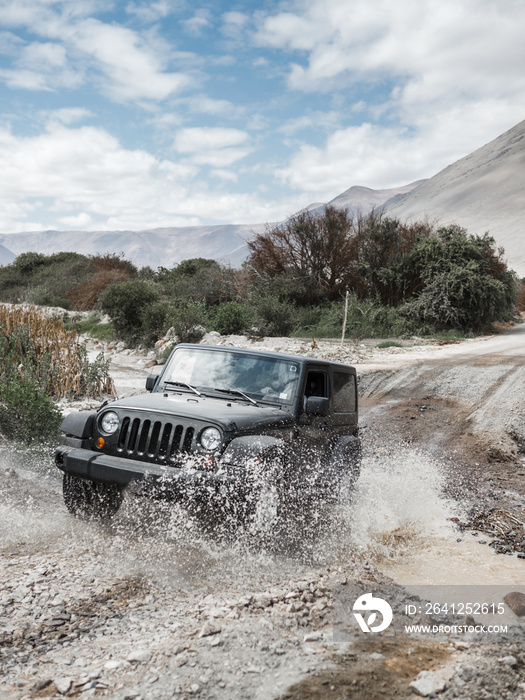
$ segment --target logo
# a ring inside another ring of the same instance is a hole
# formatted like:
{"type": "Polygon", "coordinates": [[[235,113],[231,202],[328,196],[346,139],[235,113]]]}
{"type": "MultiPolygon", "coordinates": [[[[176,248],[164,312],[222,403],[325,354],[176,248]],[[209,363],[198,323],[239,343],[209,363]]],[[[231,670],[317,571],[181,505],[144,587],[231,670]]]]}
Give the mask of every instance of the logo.
{"type": "Polygon", "coordinates": [[[381,598],[373,597],[372,593],[368,593],[360,596],[355,602],[353,607],[354,615],[362,631],[366,633],[372,632],[376,633],[381,632],[388,628],[392,621],[393,617],[393,612],[391,607],[388,602],[381,598]],[[366,611],[371,612],[366,621],[361,613],[355,611],[366,611]],[[376,621],[378,611],[381,615],[383,620],[379,624],[373,625],[376,621]]]}

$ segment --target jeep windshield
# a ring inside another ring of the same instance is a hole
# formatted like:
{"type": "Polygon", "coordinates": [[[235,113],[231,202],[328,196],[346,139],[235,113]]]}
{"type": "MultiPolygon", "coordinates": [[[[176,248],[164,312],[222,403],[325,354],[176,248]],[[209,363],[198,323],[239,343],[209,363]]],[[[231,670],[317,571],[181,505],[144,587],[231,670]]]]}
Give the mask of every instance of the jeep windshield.
{"type": "Polygon", "coordinates": [[[299,363],[289,360],[229,351],[220,351],[203,348],[180,348],[175,351],[164,370],[159,389],[185,388],[230,400],[265,402],[276,404],[293,404],[298,386],[300,370],[299,363]]]}

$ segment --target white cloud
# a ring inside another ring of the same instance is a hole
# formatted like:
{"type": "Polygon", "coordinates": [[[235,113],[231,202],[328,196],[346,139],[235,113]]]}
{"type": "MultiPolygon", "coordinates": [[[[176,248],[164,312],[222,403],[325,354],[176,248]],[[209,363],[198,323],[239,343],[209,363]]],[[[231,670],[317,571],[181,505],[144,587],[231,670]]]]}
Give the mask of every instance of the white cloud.
{"type": "Polygon", "coordinates": [[[137,17],[142,21],[150,23],[151,22],[155,22],[168,16],[173,10],[173,3],[166,0],[160,0],[156,2],[140,3],[130,3],[126,8],[126,12],[137,17]]]}
{"type": "Polygon", "coordinates": [[[72,216],[66,217],[62,217],[59,219],[60,223],[65,225],[74,229],[86,230],[92,225],[93,221],[91,216],[85,212],[81,212],[80,214],[72,216]]]}
{"type": "Polygon", "coordinates": [[[71,88],[80,84],[82,79],[80,72],[73,69],[69,64],[65,47],[61,44],[49,41],[50,42],[35,42],[23,45],[22,42],[17,46],[16,57],[13,63],[14,68],[7,69],[0,69],[0,80],[4,80],[10,87],[33,90],[53,90],[63,87],[71,88]]]}
{"type": "Polygon", "coordinates": [[[55,121],[68,125],[83,120],[92,116],[92,112],[84,108],[64,108],[48,112],[44,112],[43,116],[51,123],[55,121]]]}
{"type": "Polygon", "coordinates": [[[191,83],[189,77],[182,73],[164,73],[166,59],[151,47],[146,45],[138,34],[122,26],[105,24],[95,19],[88,19],[68,28],[68,40],[79,50],[95,59],[97,67],[108,78],[104,88],[111,98],[124,101],[145,99],[156,100],[163,100],[174,93],[179,91],[191,83]]]}
{"type": "Polygon", "coordinates": [[[201,35],[203,31],[211,27],[211,14],[209,10],[205,9],[198,9],[192,17],[182,22],[183,25],[188,33],[197,36],[201,35]]]}
{"type": "Polygon", "coordinates": [[[236,129],[213,127],[193,127],[182,129],[176,134],[175,145],[177,150],[182,153],[194,153],[209,149],[218,149],[242,145],[250,138],[246,132],[236,129]]]}
{"type": "Polygon", "coordinates": [[[352,185],[357,184],[379,189],[403,185],[424,177],[431,177],[443,168],[487,142],[520,121],[525,111],[525,99],[518,105],[503,105],[488,101],[474,105],[470,115],[454,109],[441,113],[439,120],[430,119],[415,130],[400,126],[388,127],[368,123],[337,130],[329,136],[322,147],[303,144],[292,157],[286,167],[278,170],[277,175],[282,181],[298,191],[309,192],[317,199],[328,201],[352,185]]]}
{"type": "MultiPolygon", "coordinates": [[[[29,89],[47,89],[59,86],[73,87],[88,77],[92,79],[98,75],[101,87],[110,99],[121,102],[146,100],[161,101],[191,85],[193,81],[186,72],[168,72],[167,67],[171,58],[169,47],[155,34],[141,34],[121,25],[105,23],[86,15],[91,7],[90,3],[29,2],[22,0],[19,8],[12,1],[0,8],[0,21],[9,26],[23,26],[49,41],[19,47],[15,62],[15,68],[3,70],[0,75],[9,85],[29,89]],[[79,68],[75,70],[69,67],[73,60],[79,68]]],[[[157,12],[169,11],[164,2],[157,6],[157,12]]],[[[13,53],[13,44],[8,46],[13,53]]]]}
{"type": "Polygon", "coordinates": [[[192,127],[179,130],[176,134],[174,144],[175,149],[180,153],[189,156],[193,163],[201,165],[210,165],[216,168],[226,167],[247,156],[252,150],[248,144],[249,136],[246,132],[237,129],[214,127],[192,127]]]}
{"type": "MultiPolygon", "coordinates": [[[[310,192],[318,198],[331,198],[352,184],[386,187],[433,175],[441,168],[487,142],[523,119],[525,111],[525,45],[521,30],[525,23],[525,3],[508,0],[442,0],[437,4],[432,0],[407,0],[400,4],[387,0],[354,0],[351,4],[333,0],[297,0],[283,5],[283,11],[266,15],[260,22],[255,40],[257,45],[282,50],[287,61],[287,83],[289,88],[307,93],[326,92],[351,95],[349,86],[354,85],[358,100],[352,109],[352,121],[371,120],[360,125],[335,129],[322,146],[316,147],[306,142],[298,145],[287,166],[277,172],[283,181],[300,191],[310,192]],[[364,102],[360,88],[367,86],[368,103],[364,102]]],[[[290,133],[308,122],[307,114],[284,125],[282,129],[290,133]]]]}
{"type": "Polygon", "coordinates": [[[236,182],[239,180],[237,174],[233,171],[225,169],[215,169],[211,171],[211,175],[225,181],[236,182]]]}
{"type": "Polygon", "coordinates": [[[332,112],[313,112],[284,122],[279,131],[287,135],[291,135],[306,129],[316,129],[333,130],[340,126],[342,120],[340,112],[330,111],[332,112]]]}
{"type": "Polygon", "coordinates": [[[432,0],[407,0],[402,3],[393,3],[388,0],[354,0],[350,6],[337,0],[303,0],[292,5],[297,9],[266,17],[260,26],[256,39],[259,44],[306,54],[306,62],[290,61],[288,79],[289,87],[306,91],[331,89],[335,81],[350,80],[354,82],[392,77],[403,81],[407,87],[400,92],[410,100],[460,93],[479,95],[490,93],[513,81],[523,82],[522,68],[525,58],[525,43],[522,39],[522,28],[525,22],[525,4],[509,0],[442,0],[437,4],[432,0]]]}
{"type": "Polygon", "coordinates": [[[221,29],[222,33],[229,39],[239,43],[245,41],[247,31],[250,21],[249,15],[236,11],[231,11],[223,14],[222,17],[223,23],[221,29]]]}
{"type": "MultiPolygon", "coordinates": [[[[161,160],[142,150],[126,150],[108,131],[90,126],[72,128],[51,120],[46,132],[34,137],[21,137],[4,128],[0,128],[0,230],[8,232],[70,227],[92,230],[132,229],[137,230],[154,227],[192,225],[214,221],[225,223],[238,223],[275,221],[294,211],[295,201],[268,203],[251,194],[231,194],[212,189],[197,177],[198,171],[191,163],[165,159],[161,160]]],[[[214,173],[220,183],[232,179],[222,162],[214,173]]],[[[226,134],[229,144],[242,143],[246,137],[241,134],[226,134]]],[[[218,134],[207,134],[208,143],[217,148],[218,134]]]]}
{"type": "Polygon", "coordinates": [[[217,115],[227,115],[231,116],[236,115],[241,111],[239,107],[228,100],[222,99],[214,99],[204,94],[199,94],[182,99],[181,102],[188,106],[193,112],[204,114],[217,115]]]}

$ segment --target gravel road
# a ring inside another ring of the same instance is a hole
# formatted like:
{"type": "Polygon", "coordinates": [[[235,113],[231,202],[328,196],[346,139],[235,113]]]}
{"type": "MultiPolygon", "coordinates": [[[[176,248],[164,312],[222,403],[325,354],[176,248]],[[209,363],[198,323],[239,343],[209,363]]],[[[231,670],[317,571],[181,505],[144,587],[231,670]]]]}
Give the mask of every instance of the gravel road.
{"type": "MultiPolygon", "coordinates": [[[[509,592],[525,581],[518,549],[499,556],[495,547],[475,544],[482,555],[469,557],[463,541],[473,528],[489,527],[491,513],[520,514],[523,501],[524,449],[523,417],[525,324],[499,335],[452,345],[422,344],[380,350],[368,343],[348,344],[267,339],[255,345],[341,360],[358,366],[365,451],[362,476],[352,503],[320,512],[320,526],[288,524],[296,540],[276,541],[266,529],[232,533],[207,530],[198,519],[165,504],[152,504],[130,492],[118,517],[106,525],[75,520],[66,513],[50,452],[18,453],[4,445],[0,454],[0,656],[3,674],[0,698],[66,697],[155,698],[407,698],[433,692],[444,698],[525,698],[525,648],[520,628],[489,640],[455,635],[413,639],[394,626],[391,634],[368,636],[358,632],[345,642],[334,641],[332,609],[337,592],[356,585],[360,591],[385,590],[397,614],[412,597],[406,585],[409,571],[424,579],[450,567],[450,556],[469,565],[464,578],[508,585],[509,592]]],[[[119,395],[140,391],[148,372],[146,355],[111,349],[112,371],[119,395]]],[[[208,342],[250,346],[246,338],[209,336],[208,342]]],[[[89,345],[92,354],[103,348],[89,345]]]]}

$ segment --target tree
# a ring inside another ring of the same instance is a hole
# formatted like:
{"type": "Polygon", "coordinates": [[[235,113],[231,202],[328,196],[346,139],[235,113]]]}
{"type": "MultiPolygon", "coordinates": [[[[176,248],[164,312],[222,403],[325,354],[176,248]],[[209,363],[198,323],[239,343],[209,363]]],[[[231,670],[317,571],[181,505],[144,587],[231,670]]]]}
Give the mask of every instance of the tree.
{"type": "Polygon", "coordinates": [[[480,236],[468,234],[466,230],[457,225],[438,229],[436,234],[419,241],[410,254],[410,266],[413,275],[418,275],[422,281],[422,290],[407,306],[407,310],[415,315],[422,321],[445,327],[456,327],[478,331],[496,320],[508,320],[512,318],[519,290],[517,277],[513,271],[508,270],[503,258],[504,250],[495,248],[495,240],[487,234],[480,236]]]}
{"type": "Polygon", "coordinates": [[[151,282],[137,278],[121,282],[117,282],[107,287],[100,296],[99,300],[102,310],[111,317],[117,334],[130,344],[134,344],[143,340],[150,343],[154,338],[144,338],[144,322],[153,306],[158,310],[159,293],[151,282]]]}
{"type": "Polygon", "coordinates": [[[351,274],[351,263],[356,259],[357,243],[353,221],[346,210],[338,210],[331,206],[327,206],[322,214],[316,215],[309,212],[302,212],[285,223],[258,235],[247,244],[251,252],[247,263],[260,274],[265,273],[273,277],[280,275],[288,275],[298,282],[302,291],[302,298],[297,300],[304,304],[315,303],[324,299],[336,299],[345,291],[349,283],[351,274]]]}

